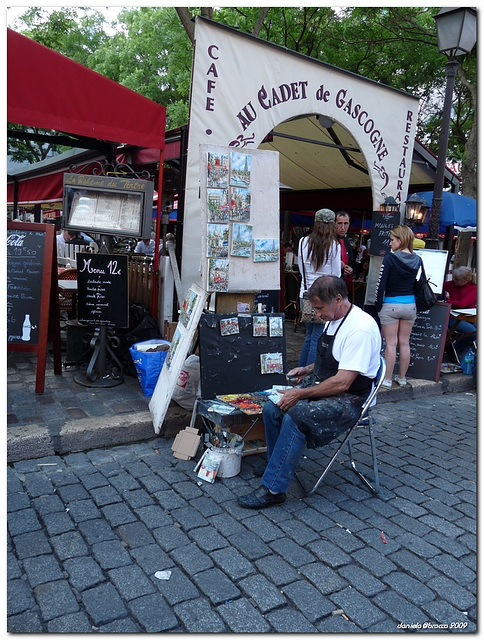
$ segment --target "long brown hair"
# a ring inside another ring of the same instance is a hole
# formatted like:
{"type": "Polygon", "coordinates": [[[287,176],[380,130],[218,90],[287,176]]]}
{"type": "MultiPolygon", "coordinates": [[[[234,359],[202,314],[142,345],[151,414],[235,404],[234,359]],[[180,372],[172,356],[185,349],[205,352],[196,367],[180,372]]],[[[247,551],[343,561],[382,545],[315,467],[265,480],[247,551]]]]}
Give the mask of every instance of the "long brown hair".
{"type": "Polygon", "coordinates": [[[309,235],[307,244],[308,250],[308,258],[312,265],[315,271],[318,271],[324,263],[328,261],[331,248],[334,242],[337,242],[337,237],[334,223],[316,222],[315,221],[313,229],[309,235]]]}

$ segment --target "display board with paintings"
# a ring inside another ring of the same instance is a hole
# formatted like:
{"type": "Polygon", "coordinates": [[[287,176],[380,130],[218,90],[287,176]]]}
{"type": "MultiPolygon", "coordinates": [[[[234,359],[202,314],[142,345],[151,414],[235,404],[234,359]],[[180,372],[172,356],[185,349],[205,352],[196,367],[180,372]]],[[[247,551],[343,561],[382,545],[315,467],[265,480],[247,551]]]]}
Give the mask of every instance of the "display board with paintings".
{"type": "Polygon", "coordinates": [[[279,228],[279,162],[277,154],[271,151],[245,150],[228,147],[201,145],[201,200],[202,222],[202,275],[205,288],[210,292],[240,292],[279,288],[280,233],[279,228]]]}
{"type": "Polygon", "coordinates": [[[201,396],[204,400],[213,399],[220,395],[237,394],[268,390],[274,386],[286,384],[286,345],[284,315],[276,313],[260,314],[253,313],[229,314],[202,313],[199,325],[201,377],[201,396]]]}
{"type": "Polygon", "coordinates": [[[183,303],[178,322],[162,369],[150,402],[149,407],[152,416],[155,433],[159,434],[179,376],[193,341],[200,317],[207,301],[207,293],[193,282],[188,292],[183,303]]]}

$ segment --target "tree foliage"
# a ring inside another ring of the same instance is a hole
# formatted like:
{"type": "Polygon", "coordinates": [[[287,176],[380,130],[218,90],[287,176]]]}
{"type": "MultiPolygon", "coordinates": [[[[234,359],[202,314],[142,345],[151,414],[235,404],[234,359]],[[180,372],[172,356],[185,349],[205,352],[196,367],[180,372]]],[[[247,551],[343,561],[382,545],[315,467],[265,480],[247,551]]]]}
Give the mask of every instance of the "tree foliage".
{"type": "MultiPolygon", "coordinates": [[[[197,14],[206,15],[214,20],[309,56],[418,96],[421,102],[416,135],[437,155],[445,81],[445,57],[438,53],[434,17],[439,9],[434,7],[350,7],[338,8],[315,6],[311,7],[204,7],[200,8],[148,7],[124,8],[118,15],[111,36],[106,33],[107,25],[102,15],[94,9],[63,8],[48,14],[38,7],[28,9],[18,30],[83,64],[167,107],[167,129],[180,126],[188,122],[188,103],[190,91],[193,31],[192,17],[197,14]]],[[[464,193],[475,196],[476,184],[477,134],[476,102],[477,60],[475,48],[472,53],[460,59],[461,65],[456,84],[449,142],[448,159],[463,162],[464,193]]]]}

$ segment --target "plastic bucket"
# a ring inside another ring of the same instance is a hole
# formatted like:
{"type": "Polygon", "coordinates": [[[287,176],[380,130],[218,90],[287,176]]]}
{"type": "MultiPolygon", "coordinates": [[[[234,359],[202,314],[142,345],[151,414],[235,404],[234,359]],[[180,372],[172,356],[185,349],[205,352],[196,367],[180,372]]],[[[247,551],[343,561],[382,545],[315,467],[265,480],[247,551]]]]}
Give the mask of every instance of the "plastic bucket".
{"type": "Polygon", "coordinates": [[[212,445],[208,445],[210,450],[210,456],[216,460],[220,460],[220,465],[216,475],[219,477],[227,477],[225,478],[236,476],[240,471],[242,454],[244,443],[243,439],[239,437],[234,446],[227,448],[216,447],[212,445]]]}

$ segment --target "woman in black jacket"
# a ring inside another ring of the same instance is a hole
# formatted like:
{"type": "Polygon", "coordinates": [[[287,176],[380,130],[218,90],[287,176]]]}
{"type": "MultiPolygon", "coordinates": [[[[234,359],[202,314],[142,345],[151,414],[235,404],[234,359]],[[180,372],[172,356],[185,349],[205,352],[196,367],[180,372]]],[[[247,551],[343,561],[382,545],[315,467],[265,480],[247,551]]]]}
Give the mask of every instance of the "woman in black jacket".
{"type": "Polygon", "coordinates": [[[395,364],[397,343],[399,350],[399,371],[395,381],[401,386],[407,385],[406,375],[410,362],[410,334],[417,315],[414,293],[414,285],[419,268],[423,266],[421,258],[413,253],[413,243],[414,235],[411,229],[406,226],[399,225],[390,230],[390,244],[391,252],[384,257],[377,286],[375,307],[379,315],[385,345],[386,378],[381,385],[388,388],[392,386],[392,376],[395,364]]]}

